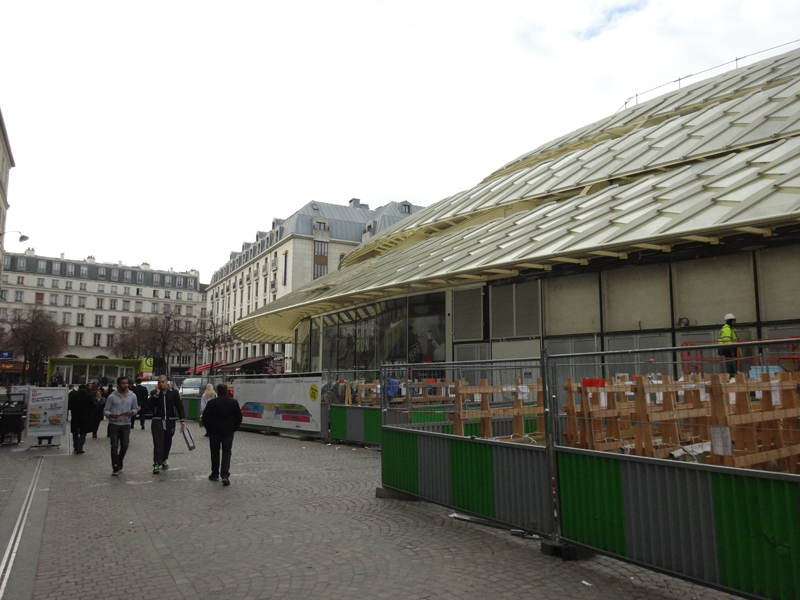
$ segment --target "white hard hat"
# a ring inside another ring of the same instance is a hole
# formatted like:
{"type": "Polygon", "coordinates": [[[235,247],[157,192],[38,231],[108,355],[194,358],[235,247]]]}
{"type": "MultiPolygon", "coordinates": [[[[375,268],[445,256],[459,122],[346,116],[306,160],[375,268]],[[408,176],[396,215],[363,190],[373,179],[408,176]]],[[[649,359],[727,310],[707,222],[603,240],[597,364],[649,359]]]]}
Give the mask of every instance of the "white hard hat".
{"type": "Polygon", "coordinates": [[[734,314],[730,313],[729,313],[725,315],[724,320],[726,321],[731,320],[735,320],[736,318],[734,314]]]}

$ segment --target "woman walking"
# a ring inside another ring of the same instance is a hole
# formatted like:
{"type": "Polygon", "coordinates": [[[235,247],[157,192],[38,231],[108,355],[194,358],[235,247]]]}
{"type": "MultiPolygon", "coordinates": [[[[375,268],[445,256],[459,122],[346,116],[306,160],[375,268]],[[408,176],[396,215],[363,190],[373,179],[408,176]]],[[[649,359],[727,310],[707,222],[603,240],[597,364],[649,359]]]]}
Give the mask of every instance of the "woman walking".
{"type": "MultiPolygon", "coordinates": [[[[201,397],[200,410],[199,421],[202,428],[203,426],[202,416],[208,402],[210,400],[216,397],[216,395],[212,384],[208,383],[204,392],[201,397]]],[[[208,429],[206,430],[205,437],[209,437],[208,429]]]]}

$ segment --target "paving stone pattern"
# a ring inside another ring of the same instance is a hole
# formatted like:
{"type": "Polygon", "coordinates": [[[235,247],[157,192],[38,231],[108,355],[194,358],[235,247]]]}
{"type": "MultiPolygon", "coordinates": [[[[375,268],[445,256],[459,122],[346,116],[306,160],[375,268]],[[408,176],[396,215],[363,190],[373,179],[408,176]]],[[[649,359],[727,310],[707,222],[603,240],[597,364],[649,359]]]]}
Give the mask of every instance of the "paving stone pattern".
{"type": "MultiPolygon", "coordinates": [[[[177,433],[169,472],[151,474],[151,442],[149,430],[135,429],[123,474],[112,478],[107,437],[87,440],[85,455],[58,457],[49,489],[49,500],[34,596],[37,600],[152,599],[288,599],[311,598],[327,599],[396,598],[419,599],[507,598],[588,599],[717,599],[731,596],[604,557],[569,563],[540,554],[538,541],[512,537],[508,532],[448,518],[451,510],[428,503],[375,499],[375,489],[380,480],[380,451],[243,432],[236,433],[230,488],[209,481],[208,440],[194,427],[198,449],[190,453],[177,433]]],[[[24,457],[0,451],[3,487],[7,490],[24,457]]]]}

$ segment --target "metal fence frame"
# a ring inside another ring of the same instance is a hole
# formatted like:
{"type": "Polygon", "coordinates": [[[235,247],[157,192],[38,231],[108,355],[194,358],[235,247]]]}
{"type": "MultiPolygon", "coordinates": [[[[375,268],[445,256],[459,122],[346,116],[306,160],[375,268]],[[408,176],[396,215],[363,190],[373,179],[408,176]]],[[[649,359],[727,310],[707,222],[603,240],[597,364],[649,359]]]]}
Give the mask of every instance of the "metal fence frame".
{"type": "MultiPolygon", "coordinates": [[[[533,527],[522,518],[491,514],[479,504],[454,500],[447,486],[465,478],[451,468],[452,444],[472,448],[476,463],[489,470],[484,448],[516,448],[507,442],[449,435],[443,431],[447,421],[428,423],[386,422],[391,408],[387,394],[387,377],[393,373],[411,373],[420,365],[386,365],[381,371],[381,409],[383,413],[382,485],[434,502],[537,533],[551,539],[589,548],[645,567],[730,592],[756,598],[793,599],[800,588],[800,475],[698,464],[559,446],[561,403],[558,392],[564,382],[558,381],[556,365],[578,361],[631,357],[635,362],[655,352],[674,356],[673,365],[685,347],[668,348],[552,355],[534,359],[541,365],[545,402],[546,448],[524,448],[546,458],[548,484],[552,480],[553,527],[533,527]]],[[[736,343],[725,346],[742,349],[743,354],[762,347],[754,356],[764,367],[770,356],[769,348],[799,343],[797,339],[777,339],[736,343]]],[[[495,505],[510,502],[504,495],[515,493],[513,487],[505,486],[494,483],[495,505]]],[[[720,344],[692,345],[692,352],[716,353],[720,344]]],[[[475,361],[468,364],[475,370],[508,361],[475,361]]],[[[523,462],[515,467],[518,481],[532,473],[523,462]]],[[[423,366],[440,370],[456,369],[457,362],[423,366]]],[[[462,499],[470,490],[460,490],[462,499]]]]}

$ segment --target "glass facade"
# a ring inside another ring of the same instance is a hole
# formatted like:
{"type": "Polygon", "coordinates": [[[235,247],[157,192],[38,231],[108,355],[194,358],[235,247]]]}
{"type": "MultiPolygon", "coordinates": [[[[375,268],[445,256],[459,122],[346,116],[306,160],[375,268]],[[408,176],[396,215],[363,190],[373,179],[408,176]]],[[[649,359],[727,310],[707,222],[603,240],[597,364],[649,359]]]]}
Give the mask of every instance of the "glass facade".
{"type": "Polygon", "coordinates": [[[446,312],[445,292],[386,301],[303,321],[295,330],[297,372],[312,371],[338,371],[340,378],[351,379],[356,376],[368,379],[378,377],[380,365],[388,364],[444,362],[446,358],[446,312]]]}

